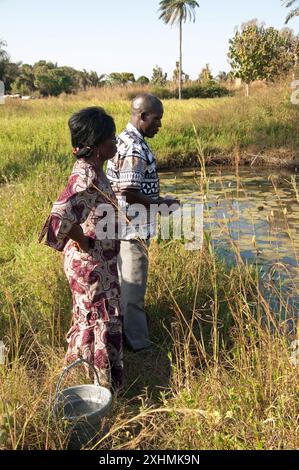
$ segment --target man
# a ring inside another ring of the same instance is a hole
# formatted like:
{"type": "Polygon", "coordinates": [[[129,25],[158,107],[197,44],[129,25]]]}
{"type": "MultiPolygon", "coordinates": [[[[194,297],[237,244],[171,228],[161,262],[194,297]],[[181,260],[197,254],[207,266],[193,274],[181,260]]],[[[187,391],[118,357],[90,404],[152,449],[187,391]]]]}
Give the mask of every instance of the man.
{"type": "Polygon", "coordinates": [[[151,205],[164,204],[170,207],[180,201],[172,198],[161,198],[158,173],[157,174],[156,160],[145,138],[152,138],[160,131],[164,111],[162,103],[157,97],[149,94],[139,94],[132,102],[132,108],[131,121],[119,136],[117,145],[118,151],[114,158],[107,163],[107,175],[114,191],[120,201],[125,197],[127,205],[140,204],[147,209],[147,217],[139,228],[138,235],[135,230],[130,230],[130,223],[127,227],[127,232],[121,242],[121,248],[118,262],[121,286],[121,296],[124,318],[124,331],[127,342],[134,352],[151,348],[146,315],[144,308],[144,301],[146,289],[148,270],[148,253],[149,241],[155,234],[155,220],[150,220],[149,213],[151,205]]]}

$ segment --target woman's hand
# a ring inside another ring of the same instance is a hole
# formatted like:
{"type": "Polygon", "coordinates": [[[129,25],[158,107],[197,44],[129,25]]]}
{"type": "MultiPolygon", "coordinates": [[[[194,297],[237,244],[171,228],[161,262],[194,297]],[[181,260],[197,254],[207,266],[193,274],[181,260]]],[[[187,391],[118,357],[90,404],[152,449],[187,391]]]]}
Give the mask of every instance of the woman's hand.
{"type": "Polygon", "coordinates": [[[79,242],[81,243],[77,242],[77,243],[81,251],[85,252],[83,253],[88,253],[90,249],[90,238],[86,236],[84,236],[84,238],[79,242]]]}
{"type": "Polygon", "coordinates": [[[70,231],[68,235],[77,245],[82,252],[87,253],[89,252],[90,248],[90,238],[87,236],[85,236],[82,227],[79,225],[74,225],[70,231]]]}

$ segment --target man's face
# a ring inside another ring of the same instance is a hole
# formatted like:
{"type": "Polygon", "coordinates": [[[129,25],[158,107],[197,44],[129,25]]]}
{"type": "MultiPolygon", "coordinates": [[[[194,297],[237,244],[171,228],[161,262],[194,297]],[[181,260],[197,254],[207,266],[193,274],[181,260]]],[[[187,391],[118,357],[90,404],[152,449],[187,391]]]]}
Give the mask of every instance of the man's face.
{"type": "Polygon", "coordinates": [[[154,109],[148,112],[142,113],[141,120],[141,125],[144,136],[150,138],[154,137],[159,131],[162,126],[163,111],[163,107],[162,106],[154,109]]]}

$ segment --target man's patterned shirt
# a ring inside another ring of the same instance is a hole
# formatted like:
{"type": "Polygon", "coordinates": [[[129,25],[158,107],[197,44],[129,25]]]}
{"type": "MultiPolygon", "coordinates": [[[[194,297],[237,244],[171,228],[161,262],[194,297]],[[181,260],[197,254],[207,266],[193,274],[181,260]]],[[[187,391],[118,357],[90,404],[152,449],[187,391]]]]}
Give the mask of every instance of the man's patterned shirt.
{"type": "MultiPolygon", "coordinates": [[[[130,123],[129,123],[124,131],[118,136],[117,147],[117,152],[114,158],[107,163],[107,176],[116,195],[121,202],[122,199],[120,195],[123,190],[130,189],[135,189],[140,191],[145,195],[158,202],[160,192],[160,188],[155,157],[141,133],[130,123]]],[[[147,217],[141,228],[142,238],[149,238],[155,235],[156,228],[156,224],[147,217]]],[[[128,234],[123,238],[128,239],[136,238],[136,234],[132,231],[128,230],[128,234]]]]}

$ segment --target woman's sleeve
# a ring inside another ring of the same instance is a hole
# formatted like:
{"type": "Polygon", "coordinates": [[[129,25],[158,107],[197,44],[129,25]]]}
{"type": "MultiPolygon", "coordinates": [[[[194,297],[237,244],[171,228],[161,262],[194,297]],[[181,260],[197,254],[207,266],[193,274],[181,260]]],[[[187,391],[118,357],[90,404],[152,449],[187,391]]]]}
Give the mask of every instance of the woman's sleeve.
{"type": "Polygon", "coordinates": [[[73,226],[83,224],[86,220],[91,210],[95,206],[95,202],[97,195],[97,191],[95,187],[97,180],[97,176],[93,168],[87,167],[83,173],[73,173],[68,182],[67,187],[53,206],[51,213],[46,222],[40,234],[39,242],[45,237],[45,244],[53,248],[58,251],[63,251],[69,239],[68,235],[73,226]]]}

